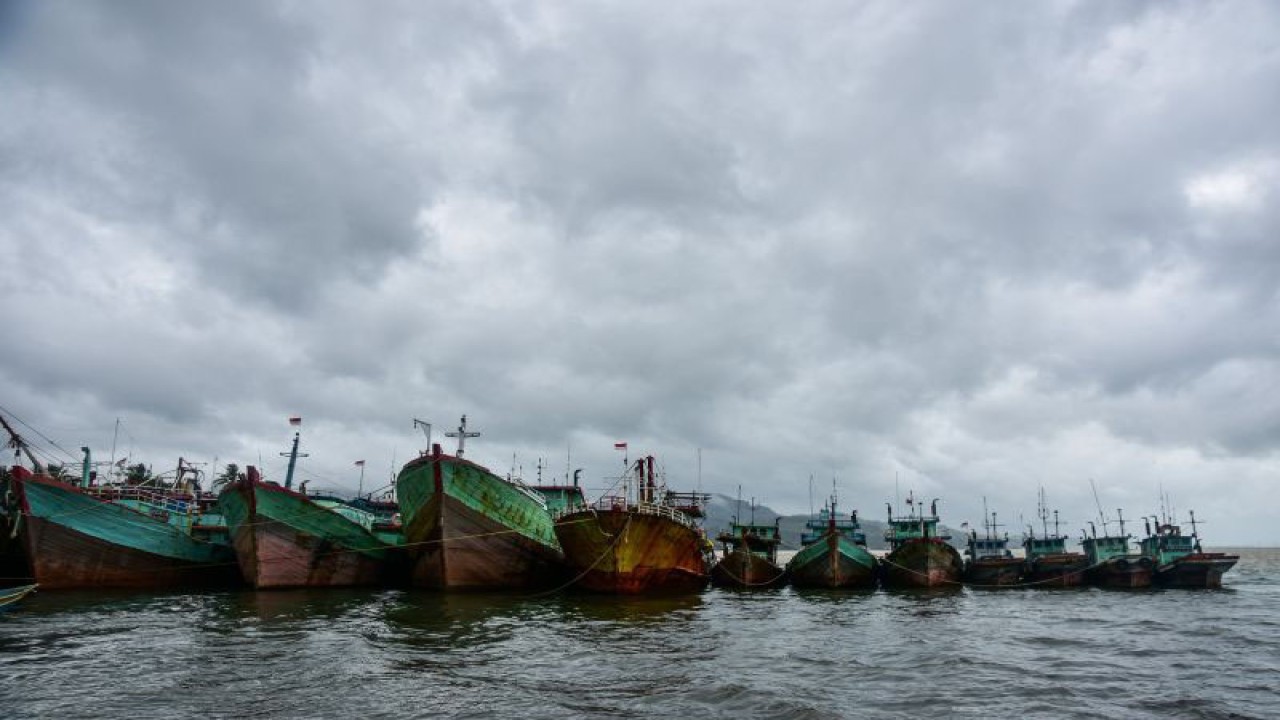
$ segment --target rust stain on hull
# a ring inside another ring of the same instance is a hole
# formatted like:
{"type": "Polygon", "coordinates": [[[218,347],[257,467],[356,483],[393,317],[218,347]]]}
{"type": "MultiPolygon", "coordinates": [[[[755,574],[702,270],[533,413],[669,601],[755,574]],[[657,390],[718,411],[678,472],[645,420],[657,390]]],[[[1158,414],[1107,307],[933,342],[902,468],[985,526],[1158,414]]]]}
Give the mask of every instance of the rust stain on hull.
{"type": "Polygon", "coordinates": [[[689,592],[704,589],[709,579],[702,549],[705,541],[695,529],[670,518],[622,510],[583,511],[563,516],[555,523],[556,534],[565,553],[566,561],[578,587],[596,592],[620,594],[637,594],[653,592],[689,592]]]}

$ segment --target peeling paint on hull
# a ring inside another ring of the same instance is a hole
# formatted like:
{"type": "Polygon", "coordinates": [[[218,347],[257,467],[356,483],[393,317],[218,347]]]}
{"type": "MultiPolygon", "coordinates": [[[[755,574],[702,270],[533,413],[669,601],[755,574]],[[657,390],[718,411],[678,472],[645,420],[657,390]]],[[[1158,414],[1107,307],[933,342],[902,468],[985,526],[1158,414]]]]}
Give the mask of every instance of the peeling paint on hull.
{"type": "Polygon", "coordinates": [[[621,594],[694,592],[704,589],[709,579],[703,554],[704,539],[695,529],[670,518],[623,510],[587,510],[562,516],[555,524],[555,531],[565,552],[566,561],[578,587],[595,592],[621,594]]]}
{"type": "Polygon", "coordinates": [[[231,585],[236,582],[235,556],[229,544],[199,540],[179,528],[129,508],[92,497],[74,486],[27,473],[24,477],[10,478],[23,514],[18,534],[33,578],[43,589],[146,588],[231,585]]]}
{"type": "Polygon", "coordinates": [[[225,513],[243,578],[251,586],[260,589],[361,586],[389,583],[394,551],[361,526],[328,509],[315,504],[303,495],[272,484],[242,480],[227,487],[220,496],[220,503],[225,513]]]}
{"type": "Polygon", "coordinates": [[[460,590],[493,590],[550,587],[563,580],[563,556],[547,508],[525,492],[474,463],[443,454],[434,454],[412,461],[403,468],[397,480],[397,492],[404,521],[406,543],[410,552],[412,585],[419,587],[460,590]]]}

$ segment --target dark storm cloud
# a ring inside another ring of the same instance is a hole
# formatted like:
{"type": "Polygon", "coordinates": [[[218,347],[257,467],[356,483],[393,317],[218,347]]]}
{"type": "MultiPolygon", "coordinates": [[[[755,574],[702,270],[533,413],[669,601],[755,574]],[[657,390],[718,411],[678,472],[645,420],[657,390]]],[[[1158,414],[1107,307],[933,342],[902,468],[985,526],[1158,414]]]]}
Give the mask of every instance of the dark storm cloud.
{"type": "MultiPolygon", "coordinates": [[[[594,479],[614,472],[613,440],[667,455],[674,480],[692,482],[695,448],[705,448],[706,485],[795,511],[807,507],[809,474],[869,509],[911,487],[974,521],[984,495],[1028,515],[1042,483],[1077,522],[1094,511],[1087,478],[1096,478],[1104,503],[1147,512],[1161,485],[1223,519],[1239,512],[1232,498],[1265,495],[1276,466],[1280,253],[1277,16],[1270,4],[808,5],[796,7],[707,3],[676,8],[620,3],[537,6],[466,4],[19,4],[8,7],[0,55],[0,212],[0,243],[18,262],[0,270],[4,324],[20,339],[0,363],[11,404],[66,434],[107,432],[118,415],[153,452],[272,458],[288,437],[280,418],[303,413],[315,471],[345,482],[352,454],[402,460],[426,441],[408,425],[412,416],[450,427],[464,411],[486,431],[476,456],[503,469],[571,451],[594,479]]],[[[1245,512],[1233,541],[1275,541],[1261,516],[1245,512]]]]}

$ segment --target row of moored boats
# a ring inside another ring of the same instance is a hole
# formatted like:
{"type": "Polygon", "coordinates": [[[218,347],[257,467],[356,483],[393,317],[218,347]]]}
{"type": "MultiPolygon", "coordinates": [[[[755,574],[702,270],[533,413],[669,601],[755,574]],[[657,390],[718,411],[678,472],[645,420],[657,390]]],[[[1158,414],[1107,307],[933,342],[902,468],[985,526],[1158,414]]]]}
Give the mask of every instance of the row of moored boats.
{"type": "Polygon", "coordinates": [[[551,589],[569,587],[615,594],[698,591],[709,583],[740,587],[768,587],[786,583],[814,587],[933,587],[951,584],[1072,586],[1087,582],[1136,588],[1155,581],[1171,585],[1217,586],[1236,556],[1201,552],[1197,535],[1183,536],[1175,525],[1161,524],[1136,554],[1128,552],[1128,537],[1086,537],[1083,554],[1067,552],[1062,535],[1027,537],[1024,558],[1013,558],[1004,538],[970,536],[967,563],[939,532],[935,501],[926,515],[917,503],[907,515],[889,517],[889,553],[881,559],[869,553],[855,514],[838,517],[834,499],[809,522],[800,549],[785,567],[778,564],[779,526],[735,523],[717,538],[725,549],[720,557],[700,525],[709,495],[671,490],[651,455],[626,463],[627,472],[601,497],[587,498],[575,475],[561,484],[526,484],[513,477],[502,477],[465,458],[466,417],[457,429],[458,449],[452,456],[428,440],[429,450],[402,466],[389,492],[347,498],[293,488],[300,435],[295,434],[284,484],[268,481],[251,465],[214,491],[202,490],[197,471],[180,460],[172,479],[161,483],[99,482],[86,447],[79,477],[48,471],[4,418],[0,420],[25,463],[0,472],[0,577],[37,584],[42,588],[158,588],[246,584],[258,589],[374,585],[398,585],[451,590],[551,589]]]}

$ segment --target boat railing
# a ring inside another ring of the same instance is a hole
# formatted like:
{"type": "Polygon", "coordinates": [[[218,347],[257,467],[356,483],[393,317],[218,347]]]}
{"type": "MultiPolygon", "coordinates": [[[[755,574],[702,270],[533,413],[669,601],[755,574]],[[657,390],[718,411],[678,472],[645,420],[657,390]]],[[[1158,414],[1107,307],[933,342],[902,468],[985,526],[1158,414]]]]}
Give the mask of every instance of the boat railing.
{"type": "Polygon", "coordinates": [[[606,495],[584,506],[565,508],[558,513],[557,517],[584,510],[599,511],[625,511],[648,515],[668,518],[691,528],[698,528],[697,523],[689,516],[671,505],[643,502],[630,504],[625,496],[617,495],[606,495]]]}
{"type": "Polygon", "coordinates": [[[543,510],[547,510],[547,504],[545,499],[542,495],[531,488],[518,478],[511,477],[506,480],[513,488],[527,496],[539,505],[543,510]]]}
{"type": "Polygon", "coordinates": [[[171,513],[184,514],[189,513],[195,504],[192,496],[184,493],[180,495],[160,491],[142,486],[135,486],[109,487],[95,487],[86,489],[89,494],[112,502],[121,500],[132,501],[171,513]]]}

